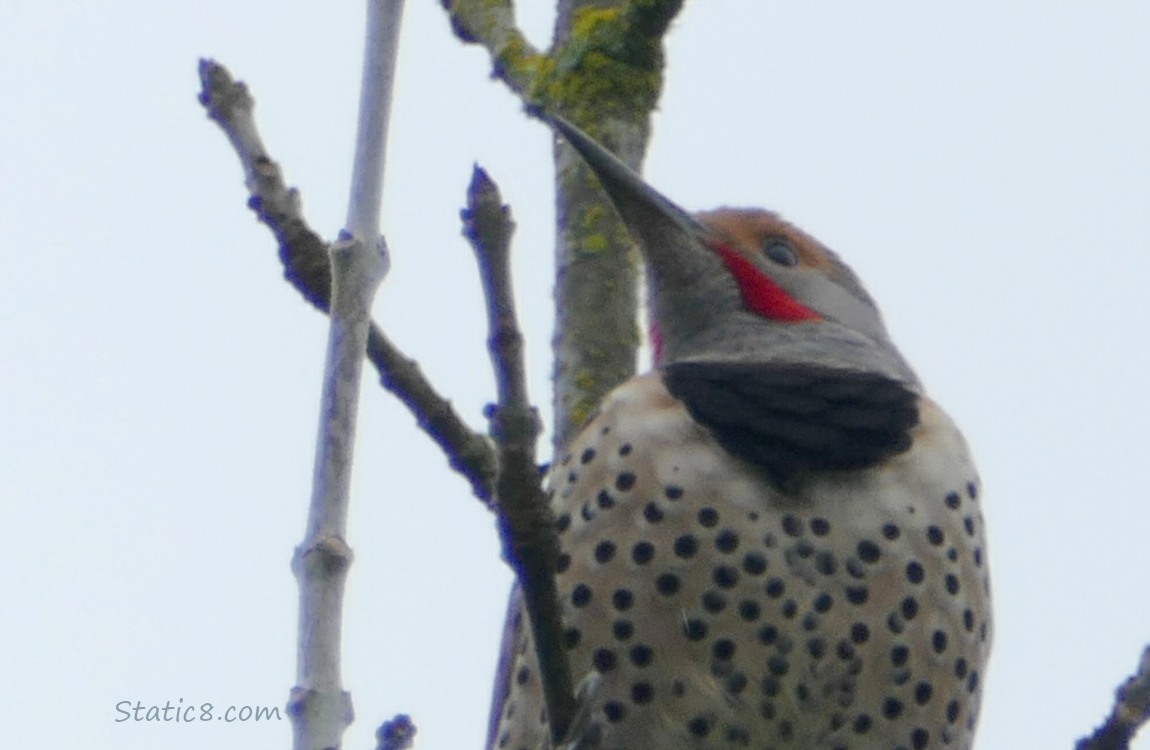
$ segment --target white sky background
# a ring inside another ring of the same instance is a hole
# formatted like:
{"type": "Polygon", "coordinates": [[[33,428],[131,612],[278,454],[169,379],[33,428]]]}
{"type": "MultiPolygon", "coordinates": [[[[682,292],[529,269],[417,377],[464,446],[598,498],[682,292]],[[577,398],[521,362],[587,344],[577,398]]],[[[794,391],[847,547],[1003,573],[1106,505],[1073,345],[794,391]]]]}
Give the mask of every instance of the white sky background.
{"type": "MultiPolygon", "coordinates": [[[[106,748],[288,748],[290,723],[117,724],[116,702],[282,706],[293,683],[296,592],[288,561],[304,530],[326,323],[282,281],[271,235],[252,218],[233,151],[195,102],[197,57],[214,55],[253,87],[262,132],[318,231],[332,237],[344,218],[361,42],[361,2],[1,0],[0,19],[0,522],[4,535],[0,581],[0,745],[106,748]]],[[[687,208],[747,204],[774,207],[847,257],[880,301],[898,344],[969,437],[983,473],[998,624],[979,743],[982,749],[1068,747],[1100,719],[1150,636],[1148,437],[1147,343],[1150,339],[1150,6],[1142,2],[801,3],[690,1],[668,39],[669,72],[646,175],[687,208]]],[[[379,320],[476,427],[491,392],[474,264],[456,217],[475,160],[497,179],[517,218],[516,273],[536,401],[548,411],[552,215],[549,136],[489,74],[485,53],[455,41],[437,1],[409,0],[401,50],[384,216],[394,264],[376,309],[379,320]]],[[[356,554],[348,589],[344,676],[358,714],[344,747],[371,748],[378,721],[404,710],[416,718],[422,750],[481,747],[509,573],[499,561],[494,525],[412,419],[367,376],[349,537],[356,554]]],[[[523,22],[540,45],[550,37],[550,0],[520,0],[523,22]]]]}

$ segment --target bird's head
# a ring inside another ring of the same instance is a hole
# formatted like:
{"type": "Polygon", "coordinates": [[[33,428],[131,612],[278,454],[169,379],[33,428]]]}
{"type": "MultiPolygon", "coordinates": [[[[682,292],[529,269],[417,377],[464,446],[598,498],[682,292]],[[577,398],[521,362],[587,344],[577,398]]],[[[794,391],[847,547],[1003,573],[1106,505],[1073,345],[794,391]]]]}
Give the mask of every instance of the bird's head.
{"type": "Polygon", "coordinates": [[[890,340],[877,307],[852,270],[820,242],[767,210],[724,208],[692,215],[665,197],[595,141],[568,122],[555,117],[553,124],[590,166],[641,249],[648,269],[653,335],[658,363],[697,360],[767,360],[784,364],[817,361],[828,366],[878,371],[911,383],[915,377],[890,340]]]}

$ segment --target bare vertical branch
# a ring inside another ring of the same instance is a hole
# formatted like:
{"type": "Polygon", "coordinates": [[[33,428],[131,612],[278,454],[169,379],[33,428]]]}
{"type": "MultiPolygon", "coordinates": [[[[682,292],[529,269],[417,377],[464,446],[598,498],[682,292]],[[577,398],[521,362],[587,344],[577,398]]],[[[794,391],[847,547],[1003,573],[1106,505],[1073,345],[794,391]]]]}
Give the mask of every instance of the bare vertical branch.
{"type": "Polygon", "coordinates": [[[358,128],[346,230],[330,252],[332,282],[328,342],[311,500],[305,538],[294,554],[293,567],[300,589],[297,656],[297,682],[289,703],[296,750],[321,750],[340,746],[343,733],[354,718],[350,695],[342,689],[341,646],[344,585],[352,557],[346,536],[358,404],[364,357],[371,328],[371,306],[388,267],[386,247],[379,235],[380,204],[384,174],[385,148],[402,0],[369,0],[358,128]]]}
{"type": "MultiPolygon", "coordinates": [[[[630,236],[613,210],[606,204],[598,182],[566,142],[555,142],[557,216],[554,360],[554,446],[557,453],[587,421],[608,391],[634,373],[639,337],[636,322],[638,265],[630,236]]],[[[629,166],[639,173],[650,133],[650,117],[663,87],[663,37],[683,0],[566,0],[560,3],[555,42],[556,70],[565,72],[548,83],[545,108],[566,117],[616,153],[629,166]]]]}
{"type": "Polygon", "coordinates": [[[469,187],[467,208],[463,213],[464,233],[475,250],[486,299],[489,331],[488,345],[498,388],[498,402],[489,415],[500,458],[495,494],[505,558],[517,574],[538,654],[545,701],[554,742],[562,737],[576,709],[570,668],[562,641],[561,611],[555,577],[559,546],[557,532],[537,466],[535,452],[540,426],[537,412],[529,403],[523,353],[523,337],[516,315],[510,272],[510,238],[515,226],[495,184],[481,168],[476,167],[469,187]]]}
{"type": "MultiPolygon", "coordinates": [[[[663,61],[662,38],[683,0],[560,0],[554,43],[545,55],[532,48],[516,27],[512,0],[442,0],[459,39],[484,46],[491,56],[493,73],[517,93],[531,110],[560,113],[612,148],[632,167],[638,168],[646,147],[650,116],[662,87],[663,61]]],[[[634,373],[639,336],[636,329],[637,265],[629,235],[604,198],[596,180],[566,144],[556,144],[554,156],[557,168],[556,329],[554,340],[554,449],[556,456],[591,415],[605,393],[634,373]]],[[[517,476],[504,444],[497,489],[507,557],[516,568],[538,658],[553,742],[564,738],[576,713],[558,608],[552,616],[547,608],[558,604],[555,576],[558,551],[554,528],[545,528],[546,505],[533,477],[517,476]],[[506,500],[514,492],[529,506],[506,500]],[[515,543],[507,555],[508,538],[515,543]]],[[[516,440],[538,431],[513,423],[501,400],[494,427],[505,439],[515,426],[516,440]]],[[[502,330],[493,322],[493,357],[502,330]]]]}
{"type": "Polygon", "coordinates": [[[297,683],[288,706],[293,720],[296,750],[318,750],[338,746],[353,717],[350,695],[342,689],[341,664],[342,604],[345,580],[352,558],[346,535],[358,400],[365,351],[370,327],[370,309],[376,291],[386,272],[385,254],[354,239],[345,239],[332,246],[333,295],[312,494],[305,538],[293,557],[293,569],[300,587],[299,629],[297,652],[297,683]]]}
{"type": "Polygon", "coordinates": [[[394,75],[404,0],[368,0],[360,103],[348,214],[345,231],[366,242],[372,242],[379,233],[381,203],[394,75]]]}

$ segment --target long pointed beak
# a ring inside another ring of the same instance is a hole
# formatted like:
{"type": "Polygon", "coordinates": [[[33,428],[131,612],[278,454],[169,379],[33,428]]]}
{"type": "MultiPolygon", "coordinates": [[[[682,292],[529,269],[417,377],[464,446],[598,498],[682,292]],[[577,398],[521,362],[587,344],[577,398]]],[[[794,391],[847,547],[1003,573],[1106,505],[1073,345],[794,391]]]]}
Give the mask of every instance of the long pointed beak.
{"type": "Polygon", "coordinates": [[[577,150],[595,174],[631,233],[644,249],[661,246],[674,236],[681,241],[684,234],[699,243],[708,233],[707,228],[684,210],[650,186],[643,179],[605,148],[573,124],[556,115],[549,115],[548,119],[553,127],[577,150]]]}

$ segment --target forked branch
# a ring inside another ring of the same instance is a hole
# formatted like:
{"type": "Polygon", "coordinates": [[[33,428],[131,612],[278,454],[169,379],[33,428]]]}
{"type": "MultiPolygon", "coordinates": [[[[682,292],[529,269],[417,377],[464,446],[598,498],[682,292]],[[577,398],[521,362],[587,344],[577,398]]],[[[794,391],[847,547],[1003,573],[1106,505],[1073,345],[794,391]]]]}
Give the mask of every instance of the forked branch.
{"type": "MultiPolygon", "coordinates": [[[[232,143],[244,172],[249,195],[248,205],[275,236],[286,280],[311,304],[327,314],[331,298],[331,270],[327,244],[308,224],[303,216],[298,191],[285,185],[279,165],[269,154],[259,134],[253,115],[254,101],[245,83],[235,80],[224,66],[212,60],[201,60],[199,69],[201,82],[200,102],[232,143]]],[[[423,430],[443,449],[453,468],[467,478],[475,495],[485,502],[490,502],[497,464],[494,448],[488,438],[470,428],[447,399],[440,395],[415,362],[398,349],[374,322],[370,327],[366,355],[378,372],[381,384],[407,406],[423,430]]]]}

